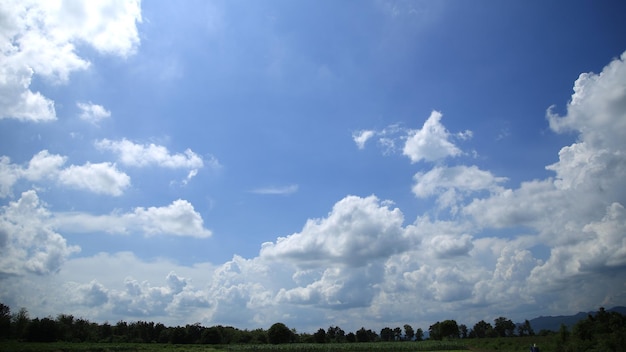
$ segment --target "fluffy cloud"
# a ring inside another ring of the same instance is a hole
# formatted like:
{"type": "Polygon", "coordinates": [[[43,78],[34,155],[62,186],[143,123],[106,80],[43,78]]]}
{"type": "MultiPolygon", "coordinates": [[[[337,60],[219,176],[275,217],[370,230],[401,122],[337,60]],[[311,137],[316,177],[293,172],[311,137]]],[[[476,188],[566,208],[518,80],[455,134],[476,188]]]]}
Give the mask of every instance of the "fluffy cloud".
{"type": "Polygon", "coordinates": [[[488,171],[481,170],[475,166],[458,166],[452,167],[438,166],[425,173],[420,172],[414,175],[415,184],[412,189],[414,194],[420,198],[425,198],[434,195],[438,195],[438,203],[440,207],[452,207],[453,212],[456,212],[456,205],[464,198],[469,195],[477,192],[486,190],[492,192],[497,192],[503,190],[498,184],[506,181],[507,179],[503,177],[496,177],[488,171]]]}
{"type": "Polygon", "coordinates": [[[89,102],[90,103],[82,103],[78,102],[77,106],[81,111],[79,117],[83,120],[87,121],[91,123],[96,124],[102,120],[111,116],[111,112],[105,109],[103,106],[89,102]]]}
{"type": "Polygon", "coordinates": [[[402,150],[403,155],[409,157],[412,163],[422,161],[433,162],[440,161],[448,157],[453,157],[461,155],[462,151],[452,142],[453,139],[464,140],[470,139],[473,135],[472,131],[468,130],[452,134],[442,125],[440,121],[443,115],[437,111],[432,111],[430,115],[423,125],[421,129],[409,129],[397,124],[392,124],[381,130],[362,130],[353,132],[352,136],[353,140],[359,149],[364,149],[366,142],[373,138],[377,138],[378,143],[383,149],[384,154],[396,153],[400,149],[397,145],[403,145],[402,150]]]}
{"type": "Polygon", "coordinates": [[[363,266],[369,261],[388,256],[397,250],[397,246],[407,242],[402,226],[403,216],[399,209],[390,209],[388,203],[380,202],[374,195],[364,198],[349,196],[335,204],[327,218],[323,219],[308,220],[302,231],[286,237],[281,237],[274,243],[263,243],[260,255],[265,258],[283,259],[291,261],[302,267],[313,265],[332,265],[363,266]]]}
{"type": "Polygon", "coordinates": [[[63,231],[76,233],[105,232],[120,234],[127,234],[135,232],[142,233],[147,236],[164,234],[171,235],[204,238],[211,236],[211,231],[204,228],[203,220],[200,214],[196,212],[192,204],[185,200],[177,199],[168,206],[160,207],[137,207],[132,212],[124,213],[115,212],[109,215],[94,215],[82,213],[56,213],[53,220],[54,226],[63,231]]]}
{"type": "Polygon", "coordinates": [[[87,44],[104,53],[125,56],[132,54],[139,43],[136,24],[141,21],[140,1],[98,1],[82,3],[59,2],[17,1],[12,0],[4,3],[0,11],[0,15],[5,21],[0,29],[0,102],[0,118],[12,118],[28,121],[47,121],[57,119],[53,101],[38,92],[33,92],[30,87],[34,75],[40,75],[54,82],[61,83],[67,82],[71,72],[88,68],[91,63],[77,55],[76,44],[87,44]]]}
{"type": "Polygon", "coordinates": [[[50,154],[47,150],[43,150],[33,156],[26,167],[10,163],[9,157],[3,156],[0,160],[0,197],[6,197],[12,194],[12,187],[19,179],[25,179],[32,181],[55,180],[64,185],[97,193],[118,196],[130,185],[130,177],[117,169],[116,165],[111,163],[88,163],[79,166],[73,165],[63,168],[67,157],[56,154],[50,154]]]}
{"type": "Polygon", "coordinates": [[[27,191],[22,194],[19,200],[2,207],[0,215],[0,262],[0,276],[10,274],[16,274],[20,275],[26,273],[47,274],[57,271],[70,254],[79,251],[78,247],[67,245],[66,240],[52,229],[48,222],[50,214],[40,201],[35,191],[27,191]]]}
{"type": "Polygon", "coordinates": [[[93,164],[89,162],[80,166],[73,165],[60,171],[59,176],[59,180],[61,184],[80,189],[84,189],[99,194],[106,194],[116,196],[122,195],[124,190],[130,185],[130,177],[117,169],[116,165],[111,163],[97,163],[93,164]]]}
{"type": "MultiPolygon", "coordinates": [[[[156,166],[174,169],[181,168],[190,170],[185,183],[197,174],[198,169],[204,167],[204,160],[190,149],[187,149],[182,155],[181,153],[171,154],[167,148],[163,146],[152,144],[137,144],[125,139],[118,141],[113,141],[104,139],[95,143],[96,147],[102,150],[108,150],[117,154],[120,162],[126,165],[138,167],[156,166]]],[[[216,159],[212,157],[209,162],[212,168],[219,168],[219,163],[216,159]]]]}
{"type": "Polygon", "coordinates": [[[443,115],[437,111],[433,111],[421,129],[410,131],[403,150],[403,154],[409,157],[412,163],[418,162],[422,160],[427,161],[435,161],[443,159],[449,156],[457,156],[461,154],[461,150],[450,141],[450,134],[440,122],[443,115]]]}

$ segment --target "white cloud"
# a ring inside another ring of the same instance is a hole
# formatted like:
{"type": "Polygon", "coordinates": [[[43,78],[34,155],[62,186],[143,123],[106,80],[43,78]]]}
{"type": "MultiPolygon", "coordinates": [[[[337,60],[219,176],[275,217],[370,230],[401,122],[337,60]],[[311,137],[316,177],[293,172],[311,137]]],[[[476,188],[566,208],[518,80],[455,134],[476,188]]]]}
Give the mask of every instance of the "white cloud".
{"type": "Polygon", "coordinates": [[[473,247],[472,238],[470,235],[465,234],[461,236],[441,235],[435,235],[430,242],[430,246],[434,251],[438,257],[444,258],[457,257],[455,256],[467,255],[473,247]]]}
{"type": "Polygon", "coordinates": [[[0,269],[0,275],[13,274],[21,275],[29,272],[37,274],[49,274],[57,271],[70,254],[80,250],[75,246],[69,246],[61,235],[53,231],[47,220],[51,216],[44,204],[41,203],[35,191],[23,192],[20,199],[1,208],[0,219],[0,269]]]}
{"type": "Polygon", "coordinates": [[[166,235],[185,236],[201,238],[211,237],[211,231],[204,228],[204,223],[202,217],[194,208],[192,204],[185,200],[177,199],[167,206],[161,207],[137,207],[132,212],[124,213],[115,212],[108,215],[94,215],[83,213],[56,213],[52,221],[55,227],[64,232],[84,233],[97,232],[106,232],[116,234],[128,234],[136,232],[141,233],[146,236],[166,234],[166,235]]]}
{"type": "Polygon", "coordinates": [[[450,156],[457,156],[461,154],[461,150],[454,145],[450,140],[450,134],[440,122],[443,115],[437,111],[433,111],[421,129],[410,131],[403,150],[403,154],[409,157],[413,163],[423,160],[428,161],[435,161],[443,159],[450,156]]]}
{"type": "Polygon", "coordinates": [[[79,116],[80,118],[93,124],[97,124],[102,120],[111,116],[111,112],[105,109],[103,106],[89,102],[90,103],[84,103],[78,102],[77,106],[81,111],[79,116]]]}
{"type": "MultiPolygon", "coordinates": [[[[125,139],[118,141],[113,141],[104,139],[95,143],[96,147],[102,150],[108,150],[117,154],[120,162],[126,165],[140,167],[150,166],[154,165],[169,168],[180,168],[195,169],[202,168],[204,165],[202,158],[188,148],[184,153],[170,154],[169,150],[163,146],[152,144],[137,144],[125,139]]],[[[211,164],[215,164],[214,160],[211,164]]]]}
{"type": "Polygon", "coordinates": [[[403,155],[408,156],[413,164],[420,161],[435,162],[450,157],[460,156],[462,152],[451,140],[453,139],[464,140],[472,139],[473,133],[469,130],[452,134],[442,125],[440,121],[443,115],[437,111],[432,111],[429,117],[424,123],[421,129],[408,129],[398,124],[392,124],[381,130],[362,130],[354,132],[352,136],[353,140],[359,149],[364,149],[366,143],[369,139],[378,138],[378,143],[383,149],[383,154],[390,154],[398,151],[398,145],[403,145],[402,150],[403,155]]]}
{"type": "Polygon", "coordinates": [[[281,187],[268,187],[256,189],[251,192],[253,193],[267,195],[287,195],[292,194],[298,191],[298,187],[299,188],[297,184],[292,184],[294,185],[290,185],[281,187]]]}
{"type": "Polygon", "coordinates": [[[22,171],[18,164],[12,164],[10,158],[6,156],[0,156],[0,197],[3,198],[12,195],[12,189],[14,184],[20,179],[22,175],[22,171]]]}
{"type": "Polygon", "coordinates": [[[375,131],[371,130],[362,130],[360,131],[354,132],[352,136],[354,141],[359,149],[364,149],[365,145],[366,142],[375,135],[375,131]]]}
{"type": "Polygon", "coordinates": [[[100,194],[106,194],[116,196],[122,195],[124,190],[130,185],[130,177],[126,174],[118,170],[115,164],[106,162],[104,163],[87,163],[80,166],[72,165],[60,171],[59,176],[59,182],[64,185],[93,192],[100,194]]]}
{"type": "Polygon", "coordinates": [[[65,163],[67,159],[66,157],[56,154],[50,154],[47,150],[43,150],[33,156],[33,157],[29,162],[27,169],[23,171],[23,174],[26,179],[33,181],[41,180],[47,178],[52,178],[56,177],[60,169],[65,163]]]}
{"type": "Polygon", "coordinates": [[[30,88],[33,75],[40,75],[57,83],[67,83],[71,72],[88,68],[90,64],[88,60],[78,56],[75,45],[84,43],[93,47],[100,52],[122,56],[131,55],[139,44],[136,23],[141,21],[140,1],[101,1],[79,2],[49,1],[24,1],[8,0],[0,9],[0,16],[4,22],[0,30],[0,118],[13,118],[26,121],[48,121],[57,119],[53,101],[38,92],[33,92],[30,88]]]}
{"type": "Polygon", "coordinates": [[[563,117],[553,114],[550,108],[547,115],[551,129],[557,132],[574,131],[580,134],[582,140],[596,150],[604,148],[615,149],[623,149],[626,139],[626,109],[624,105],[626,94],[626,52],[619,58],[614,60],[602,70],[601,74],[587,73],[581,74],[574,84],[574,92],[567,107],[567,114],[563,117]]]}
{"type": "Polygon", "coordinates": [[[425,173],[420,172],[414,175],[414,179],[415,183],[412,190],[415,195],[420,198],[424,198],[438,194],[438,203],[440,207],[451,207],[454,213],[458,203],[468,196],[484,190],[492,192],[502,191],[502,187],[498,184],[506,181],[507,179],[503,177],[496,177],[488,171],[481,170],[475,166],[458,166],[452,167],[438,166],[425,173]]]}
{"type": "Polygon", "coordinates": [[[361,266],[370,261],[388,256],[397,250],[398,245],[406,242],[402,228],[403,216],[399,209],[390,209],[385,202],[381,203],[374,195],[364,198],[349,196],[336,203],[333,209],[325,219],[308,220],[301,232],[293,234],[287,237],[279,237],[275,243],[264,243],[261,249],[260,256],[267,259],[277,259],[291,261],[301,267],[323,265],[334,265],[361,266]]]}
{"type": "Polygon", "coordinates": [[[63,169],[67,157],[56,154],[51,154],[46,150],[42,150],[33,156],[26,167],[10,163],[10,159],[6,156],[0,157],[0,197],[5,197],[11,195],[13,185],[22,178],[32,181],[56,180],[63,185],[85,190],[100,194],[107,194],[119,197],[130,184],[130,177],[117,169],[115,164],[109,163],[88,163],[80,166],[72,165],[63,169]]]}

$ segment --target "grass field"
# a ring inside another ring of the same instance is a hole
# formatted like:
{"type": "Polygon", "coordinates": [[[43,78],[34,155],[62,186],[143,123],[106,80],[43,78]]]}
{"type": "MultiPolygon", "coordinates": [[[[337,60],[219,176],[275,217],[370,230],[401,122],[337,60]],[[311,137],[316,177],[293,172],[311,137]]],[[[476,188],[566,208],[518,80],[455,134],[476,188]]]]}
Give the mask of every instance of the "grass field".
{"type": "Polygon", "coordinates": [[[9,341],[0,342],[0,352],[167,352],[244,352],[248,351],[261,352],[331,352],[335,351],[358,352],[413,352],[444,351],[457,352],[461,351],[496,352],[527,352],[531,343],[536,343],[540,346],[542,351],[552,351],[556,348],[552,337],[533,337],[492,338],[480,339],[471,339],[451,341],[394,342],[323,344],[307,344],[303,343],[275,345],[223,345],[219,346],[207,345],[183,345],[132,343],[70,343],[66,342],[44,343],[33,343],[9,341]]]}
{"type": "Polygon", "coordinates": [[[29,343],[10,341],[0,342],[0,351],[5,352],[163,352],[167,351],[180,352],[237,352],[241,351],[268,352],[280,351],[287,352],[329,352],[336,351],[359,352],[399,352],[448,351],[455,352],[468,350],[463,343],[457,342],[425,341],[421,342],[387,343],[382,342],[372,343],[312,344],[255,345],[226,345],[222,346],[200,345],[145,344],[122,343],[118,344],[112,343],[69,343],[65,342],[47,343],[29,343]]]}

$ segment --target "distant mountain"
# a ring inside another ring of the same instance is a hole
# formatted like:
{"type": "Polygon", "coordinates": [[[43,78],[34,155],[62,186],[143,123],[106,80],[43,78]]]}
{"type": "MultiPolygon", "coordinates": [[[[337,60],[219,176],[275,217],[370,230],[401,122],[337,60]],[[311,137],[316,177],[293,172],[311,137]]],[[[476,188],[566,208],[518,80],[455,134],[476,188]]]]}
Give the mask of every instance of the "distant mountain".
{"type": "MultiPolygon", "coordinates": [[[[564,316],[542,316],[529,320],[531,326],[536,333],[542,330],[559,331],[561,324],[566,325],[570,331],[577,322],[581,320],[586,318],[590,314],[595,315],[596,311],[591,312],[580,312],[574,315],[564,316]]],[[[623,315],[626,315],[626,307],[619,306],[621,307],[616,307],[606,310],[609,312],[617,312],[623,315]]]]}

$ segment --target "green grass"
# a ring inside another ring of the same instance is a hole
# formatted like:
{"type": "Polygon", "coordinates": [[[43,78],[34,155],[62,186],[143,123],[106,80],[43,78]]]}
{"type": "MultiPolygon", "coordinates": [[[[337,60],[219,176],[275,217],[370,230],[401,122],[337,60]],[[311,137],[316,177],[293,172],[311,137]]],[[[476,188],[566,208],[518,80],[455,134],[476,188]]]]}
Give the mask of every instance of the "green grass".
{"type": "Polygon", "coordinates": [[[202,345],[187,345],[124,343],[69,343],[65,342],[45,343],[31,343],[10,341],[0,342],[0,351],[5,352],[163,352],[167,351],[180,352],[243,352],[247,351],[262,352],[330,352],[335,351],[358,352],[409,352],[446,351],[457,352],[467,350],[462,342],[429,341],[417,342],[397,342],[357,343],[325,344],[304,344],[260,345],[224,345],[220,346],[202,345]]]}
{"type": "Polygon", "coordinates": [[[241,351],[270,352],[278,351],[293,352],[330,352],[335,351],[358,352],[380,351],[383,352],[442,351],[454,351],[467,350],[463,344],[459,342],[431,341],[424,341],[422,342],[387,342],[365,343],[341,343],[319,344],[304,344],[264,345],[236,345],[224,346],[225,351],[232,351],[236,352],[241,351]]]}
{"type": "Polygon", "coordinates": [[[132,343],[73,343],[67,342],[39,343],[8,341],[0,342],[0,351],[5,352],[163,352],[167,351],[182,352],[222,352],[227,350],[215,348],[205,345],[182,345],[160,344],[132,343]]]}

